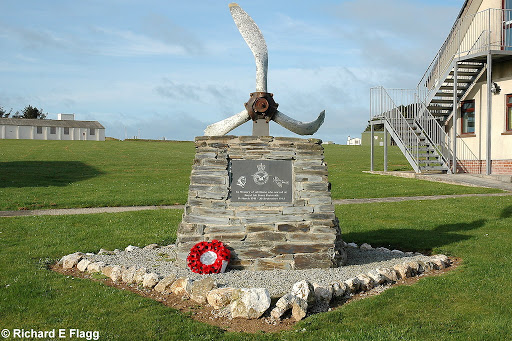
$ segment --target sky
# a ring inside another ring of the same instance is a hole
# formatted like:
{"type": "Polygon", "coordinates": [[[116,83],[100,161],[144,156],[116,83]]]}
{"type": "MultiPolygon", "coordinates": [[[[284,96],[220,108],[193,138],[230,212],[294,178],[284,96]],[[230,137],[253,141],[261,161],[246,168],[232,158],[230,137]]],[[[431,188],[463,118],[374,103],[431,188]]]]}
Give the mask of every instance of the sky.
{"type": "MultiPolygon", "coordinates": [[[[14,112],[30,105],[43,110],[50,119],[57,119],[57,113],[74,113],[77,120],[96,120],[105,126],[107,136],[123,139],[137,137],[147,139],[189,140],[202,135],[206,126],[238,113],[255,89],[255,60],[232,19],[227,5],[232,1],[214,0],[95,0],[79,1],[1,0],[0,8],[0,107],[14,112]]],[[[269,56],[268,91],[273,93],[280,111],[297,120],[308,121],[315,119],[322,110],[326,111],[325,123],[313,137],[345,145],[348,136],[358,137],[368,124],[370,87],[380,86],[391,88],[415,88],[448,34],[463,4],[463,0],[324,0],[307,1],[287,0],[241,0],[237,3],[252,17],[265,37],[269,56]]],[[[274,136],[297,136],[272,122],[269,133],[274,136]]],[[[249,121],[229,134],[250,136],[253,125],[249,121]]]]}

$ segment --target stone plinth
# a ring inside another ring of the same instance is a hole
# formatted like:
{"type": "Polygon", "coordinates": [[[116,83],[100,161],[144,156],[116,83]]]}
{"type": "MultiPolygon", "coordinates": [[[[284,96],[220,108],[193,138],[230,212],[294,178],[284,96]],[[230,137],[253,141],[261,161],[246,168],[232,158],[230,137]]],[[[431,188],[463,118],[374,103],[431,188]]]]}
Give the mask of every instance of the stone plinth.
{"type": "Polygon", "coordinates": [[[196,153],[192,170],[187,204],[177,235],[178,261],[185,266],[187,256],[192,246],[201,241],[221,240],[231,251],[232,258],[229,268],[254,270],[323,268],[339,266],[347,260],[338,222],[334,212],[321,140],[277,137],[231,136],[207,137],[195,137],[196,153]]]}

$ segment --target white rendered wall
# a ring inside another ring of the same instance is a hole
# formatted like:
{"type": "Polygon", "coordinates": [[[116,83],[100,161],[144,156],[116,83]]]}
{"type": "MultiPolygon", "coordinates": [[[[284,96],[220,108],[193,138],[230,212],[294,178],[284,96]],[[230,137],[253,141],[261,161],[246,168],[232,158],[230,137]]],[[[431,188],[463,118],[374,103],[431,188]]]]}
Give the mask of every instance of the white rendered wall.
{"type": "MultiPolygon", "coordinates": [[[[491,136],[491,160],[507,160],[512,159],[512,135],[506,133],[506,94],[512,94],[512,62],[504,62],[502,63],[494,63],[492,70],[492,81],[498,84],[501,89],[500,93],[492,95],[491,136]]],[[[484,74],[480,82],[476,84],[465,100],[475,100],[475,132],[474,136],[461,137],[478,159],[483,160],[487,158],[487,99],[487,86],[484,74]]],[[[456,124],[457,134],[461,135],[461,128],[460,107],[456,124]]]]}

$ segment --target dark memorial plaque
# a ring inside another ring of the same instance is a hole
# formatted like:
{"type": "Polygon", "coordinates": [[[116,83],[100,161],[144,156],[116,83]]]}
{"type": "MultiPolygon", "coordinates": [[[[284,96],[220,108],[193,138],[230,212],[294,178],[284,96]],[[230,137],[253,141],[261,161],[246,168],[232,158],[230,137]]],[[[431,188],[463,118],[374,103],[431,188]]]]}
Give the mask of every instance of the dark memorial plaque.
{"type": "Polygon", "coordinates": [[[230,177],[231,201],[236,202],[292,202],[292,195],[293,191],[292,162],[291,160],[232,160],[230,168],[230,177]]]}

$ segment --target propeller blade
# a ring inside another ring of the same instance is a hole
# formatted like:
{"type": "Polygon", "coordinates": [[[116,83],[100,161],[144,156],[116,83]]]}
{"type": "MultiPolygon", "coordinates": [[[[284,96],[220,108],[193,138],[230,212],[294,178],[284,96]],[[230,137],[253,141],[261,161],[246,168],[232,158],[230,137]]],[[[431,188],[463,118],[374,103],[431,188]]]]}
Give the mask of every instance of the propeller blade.
{"type": "Polygon", "coordinates": [[[319,128],[323,124],[325,116],[325,110],[321,112],[316,120],[309,122],[302,122],[291,118],[279,111],[277,111],[272,119],[277,123],[283,127],[297,134],[302,135],[311,135],[315,133],[319,128]]]}
{"type": "Polygon", "coordinates": [[[236,25],[243,38],[251,50],[255,58],[256,66],[256,92],[267,92],[268,52],[264,37],[253,19],[236,3],[230,3],[229,6],[231,14],[236,25]]]}
{"type": "Polygon", "coordinates": [[[205,136],[220,136],[225,135],[232,130],[236,128],[246,122],[249,121],[250,117],[246,109],[243,110],[243,111],[230,117],[223,120],[210,125],[205,128],[204,133],[205,136]]]}

